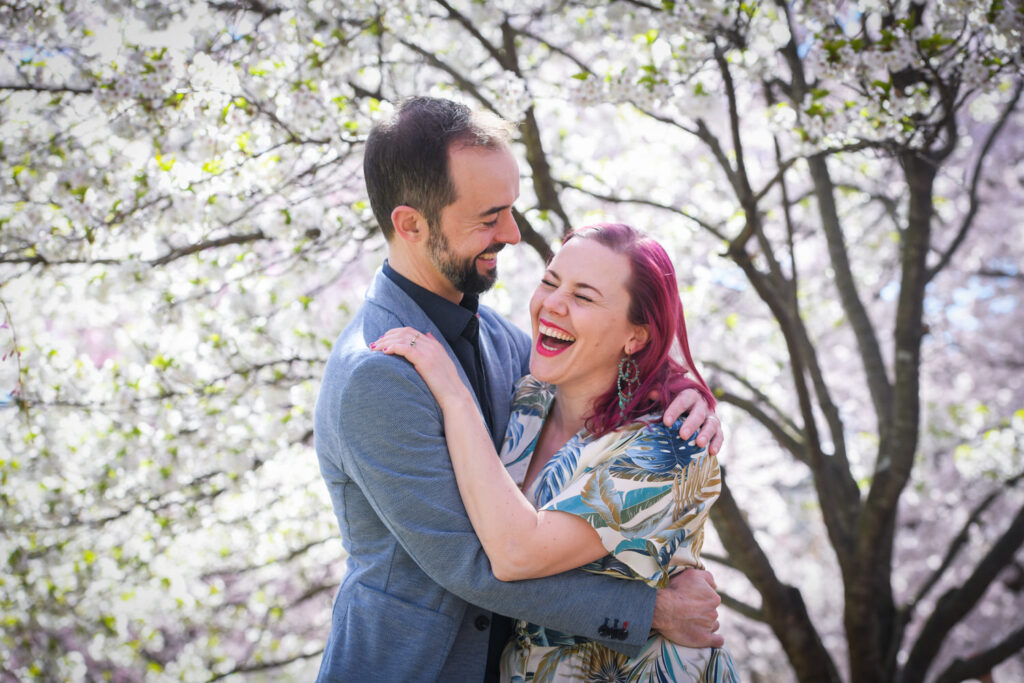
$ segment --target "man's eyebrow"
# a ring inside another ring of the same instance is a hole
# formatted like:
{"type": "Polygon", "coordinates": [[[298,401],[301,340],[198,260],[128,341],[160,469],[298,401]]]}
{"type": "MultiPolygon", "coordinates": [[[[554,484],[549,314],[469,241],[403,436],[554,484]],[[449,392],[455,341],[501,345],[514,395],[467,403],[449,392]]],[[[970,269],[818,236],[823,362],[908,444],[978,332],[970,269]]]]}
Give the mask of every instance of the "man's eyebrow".
{"type": "Polygon", "coordinates": [[[503,205],[490,208],[480,213],[478,217],[485,217],[493,214],[498,213],[506,209],[511,207],[511,205],[503,205]]]}

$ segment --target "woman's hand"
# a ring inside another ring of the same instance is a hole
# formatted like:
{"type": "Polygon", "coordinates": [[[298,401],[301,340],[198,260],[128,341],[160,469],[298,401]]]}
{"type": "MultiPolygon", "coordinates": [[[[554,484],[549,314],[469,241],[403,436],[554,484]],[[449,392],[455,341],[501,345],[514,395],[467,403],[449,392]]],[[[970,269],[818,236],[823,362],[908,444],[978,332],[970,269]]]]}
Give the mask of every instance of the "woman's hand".
{"type": "Polygon", "coordinates": [[[429,333],[423,334],[413,328],[404,327],[391,329],[370,345],[371,349],[391,355],[398,355],[411,362],[422,377],[438,402],[444,408],[446,401],[457,399],[462,401],[470,394],[460,378],[456,367],[441,344],[429,333]]]}

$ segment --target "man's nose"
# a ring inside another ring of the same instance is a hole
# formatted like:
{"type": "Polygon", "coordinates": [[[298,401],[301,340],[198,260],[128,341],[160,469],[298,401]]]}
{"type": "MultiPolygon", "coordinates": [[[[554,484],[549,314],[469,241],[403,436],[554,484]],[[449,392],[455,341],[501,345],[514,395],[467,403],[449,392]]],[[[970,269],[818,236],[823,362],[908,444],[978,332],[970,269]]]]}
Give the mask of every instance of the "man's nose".
{"type": "Polygon", "coordinates": [[[520,241],[521,237],[518,225],[514,217],[512,209],[510,208],[500,214],[499,219],[499,230],[496,237],[499,242],[512,245],[516,244],[520,241]]]}

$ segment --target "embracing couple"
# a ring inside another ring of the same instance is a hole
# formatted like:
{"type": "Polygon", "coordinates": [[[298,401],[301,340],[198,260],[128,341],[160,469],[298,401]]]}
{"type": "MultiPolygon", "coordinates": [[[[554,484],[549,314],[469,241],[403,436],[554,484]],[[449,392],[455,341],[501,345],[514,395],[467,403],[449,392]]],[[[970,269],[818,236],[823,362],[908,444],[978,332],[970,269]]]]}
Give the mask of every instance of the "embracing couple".
{"type": "Polygon", "coordinates": [[[704,524],[721,485],[716,453],[722,441],[712,396],[690,356],[674,268],[659,243],[625,224],[600,224],[573,231],[550,262],[530,300],[531,336],[478,303],[478,296],[495,282],[497,252],[521,239],[511,208],[519,193],[519,170],[509,147],[508,123],[444,99],[414,98],[373,130],[367,142],[363,169],[371,205],[388,244],[388,258],[370,286],[364,304],[336,341],[325,371],[315,416],[315,446],[348,557],[320,670],[319,681],[737,680],[718,629],[716,585],[699,560],[704,524]]]}

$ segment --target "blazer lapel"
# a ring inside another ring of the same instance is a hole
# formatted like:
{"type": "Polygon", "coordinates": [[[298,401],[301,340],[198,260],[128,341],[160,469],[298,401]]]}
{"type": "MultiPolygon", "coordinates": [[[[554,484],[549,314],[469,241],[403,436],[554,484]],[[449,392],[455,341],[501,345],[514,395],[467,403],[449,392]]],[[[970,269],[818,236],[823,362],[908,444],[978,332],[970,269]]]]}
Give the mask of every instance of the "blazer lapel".
{"type": "Polygon", "coordinates": [[[481,325],[481,333],[479,339],[482,364],[488,381],[489,396],[485,398],[490,402],[491,412],[493,419],[493,428],[491,434],[496,450],[500,451],[505,434],[512,397],[513,381],[519,378],[512,378],[506,368],[502,367],[489,330],[485,330],[485,326],[481,325]]]}

